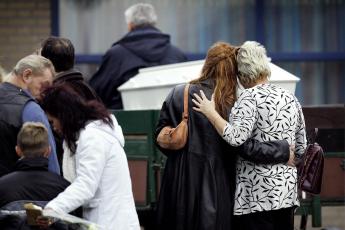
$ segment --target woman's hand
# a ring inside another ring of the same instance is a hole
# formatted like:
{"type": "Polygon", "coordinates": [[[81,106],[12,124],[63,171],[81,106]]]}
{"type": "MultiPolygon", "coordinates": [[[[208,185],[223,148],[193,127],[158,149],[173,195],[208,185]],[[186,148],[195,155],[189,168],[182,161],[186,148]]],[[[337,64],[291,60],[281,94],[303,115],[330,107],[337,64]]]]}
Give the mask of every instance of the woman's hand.
{"type": "Polygon", "coordinates": [[[53,225],[53,220],[51,218],[43,216],[38,216],[36,220],[36,222],[40,229],[47,229],[49,228],[52,223],[53,225]]]}
{"type": "Polygon", "coordinates": [[[208,100],[202,90],[200,90],[200,97],[199,95],[194,93],[193,95],[196,99],[192,99],[193,103],[197,106],[192,108],[193,109],[204,114],[210,122],[215,128],[219,134],[219,135],[223,135],[223,130],[227,123],[218,113],[215,109],[214,95],[213,94],[211,100],[208,100]]]}
{"type": "MultiPolygon", "coordinates": [[[[53,222],[54,222],[52,218],[44,216],[39,216],[36,218],[36,222],[40,229],[48,229],[53,222]]],[[[53,211],[53,209],[49,208],[45,208],[45,210],[53,211]]]]}
{"type": "Polygon", "coordinates": [[[290,145],[289,149],[290,151],[289,159],[287,163],[287,165],[292,167],[296,167],[295,156],[295,145],[290,145]]]}
{"type": "Polygon", "coordinates": [[[198,94],[194,93],[193,95],[195,99],[192,99],[193,102],[196,107],[193,107],[193,109],[204,114],[205,116],[209,118],[211,114],[215,112],[215,107],[214,96],[212,93],[212,97],[209,101],[202,90],[200,90],[200,97],[198,94]]]}

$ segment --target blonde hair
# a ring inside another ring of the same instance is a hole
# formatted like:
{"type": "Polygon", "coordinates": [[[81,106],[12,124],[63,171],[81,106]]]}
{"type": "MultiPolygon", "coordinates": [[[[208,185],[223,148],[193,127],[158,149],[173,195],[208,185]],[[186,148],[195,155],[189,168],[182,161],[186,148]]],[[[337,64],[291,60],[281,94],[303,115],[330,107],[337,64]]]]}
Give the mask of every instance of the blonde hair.
{"type": "Polygon", "coordinates": [[[35,75],[42,74],[46,69],[50,70],[53,76],[55,75],[55,70],[53,65],[50,60],[42,56],[33,54],[25,57],[18,61],[18,62],[12,71],[16,76],[22,75],[25,70],[30,68],[34,76],[35,75]]]}
{"type": "Polygon", "coordinates": [[[237,77],[236,79],[237,72],[237,68],[236,57],[238,48],[227,43],[223,42],[217,42],[211,46],[208,51],[204,66],[203,66],[200,78],[199,78],[190,82],[192,83],[199,83],[207,79],[212,79],[215,85],[214,88],[214,92],[215,106],[216,110],[224,119],[228,119],[229,112],[234,103],[236,99],[237,77]]]}
{"type": "Polygon", "coordinates": [[[48,136],[48,132],[46,128],[42,123],[38,122],[27,122],[23,124],[23,125],[17,136],[17,146],[19,146],[22,151],[24,156],[27,157],[34,157],[43,156],[44,153],[49,146],[48,136]]]}
{"type": "Polygon", "coordinates": [[[266,49],[262,45],[257,42],[253,41],[247,41],[240,47],[238,53],[237,58],[238,70],[239,74],[238,77],[242,85],[247,88],[252,87],[259,81],[270,77],[271,73],[269,65],[269,60],[266,54],[266,49]]]}

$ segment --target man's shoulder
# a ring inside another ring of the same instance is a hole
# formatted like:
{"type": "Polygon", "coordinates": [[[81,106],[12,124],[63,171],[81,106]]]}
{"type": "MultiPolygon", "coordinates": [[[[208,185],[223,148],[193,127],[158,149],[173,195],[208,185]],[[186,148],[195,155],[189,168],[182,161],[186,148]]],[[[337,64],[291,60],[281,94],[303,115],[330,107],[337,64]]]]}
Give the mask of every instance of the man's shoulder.
{"type": "Polygon", "coordinates": [[[183,52],[177,47],[172,44],[170,44],[170,47],[168,51],[167,56],[171,58],[174,58],[175,62],[183,62],[188,60],[184,52],[183,52]]]}
{"type": "Polygon", "coordinates": [[[28,110],[28,112],[36,113],[36,112],[40,113],[44,111],[42,109],[36,101],[32,100],[31,100],[27,102],[24,107],[24,110],[28,110]]]}
{"type": "Polygon", "coordinates": [[[63,188],[65,188],[69,186],[70,184],[70,182],[68,181],[63,177],[55,173],[48,171],[44,171],[42,172],[44,176],[48,179],[55,181],[56,181],[56,185],[59,185],[63,188]]]}
{"type": "Polygon", "coordinates": [[[7,192],[7,188],[12,188],[16,186],[23,187],[30,185],[37,186],[35,185],[39,184],[42,186],[55,184],[57,186],[57,190],[58,189],[60,185],[63,189],[70,185],[70,182],[55,173],[48,171],[42,170],[38,170],[40,171],[15,171],[5,175],[0,178],[0,193],[7,192]]]}
{"type": "Polygon", "coordinates": [[[21,177],[21,173],[17,174],[19,173],[15,171],[2,176],[0,179],[0,196],[10,195],[14,187],[17,186],[19,181],[17,180],[21,177]]]}
{"type": "Polygon", "coordinates": [[[14,104],[25,104],[27,101],[34,100],[29,93],[14,85],[10,83],[6,82],[0,84],[0,101],[2,100],[7,102],[9,104],[13,103],[14,104]]]}
{"type": "Polygon", "coordinates": [[[111,55],[122,55],[124,53],[128,53],[129,51],[122,45],[120,44],[122,43],[115,43],[107,50],[106,54],[111,55]]]}
{"type": "Polygon", "coordinates": [[[43,123],[47,122],[47,118],[43,110],[36,101],[28,101],[30,102],[26,103],[23,109],[22,114],[22,118],[23,122],[32,121],[41,122],[43,123]]]}
{"type": "Polygon", "coordinates": [[[54,83],[54,84],[63,82],[74,81],[82,81],[84,80],[83,75],[80,71],[74,69],[70,69],[72,70],[69,70],[59,73],[55,76],[54,83]]]}

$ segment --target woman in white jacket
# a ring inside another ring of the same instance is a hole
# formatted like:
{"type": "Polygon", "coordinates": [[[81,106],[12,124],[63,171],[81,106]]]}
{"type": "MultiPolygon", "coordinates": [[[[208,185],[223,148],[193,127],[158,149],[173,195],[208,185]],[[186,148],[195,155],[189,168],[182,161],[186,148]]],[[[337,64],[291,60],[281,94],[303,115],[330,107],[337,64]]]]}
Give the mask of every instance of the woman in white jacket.
{"type": "Polygon", "coordinates": [[[108,112],[104,105],[96,101],[85,102],[71,87],[65,85],[58,85],[45,90],[41,105],[46,112],[56,132],[62,135],[67,146],[75,156],[75,166],[76,176],[71,185],[65,191],[61,193],[53,200],[46,205],[45,209],[51,209],[57,212],[67,213],[72,211],[81,206],[83,207],[83,218],[100,225],[105,229],[122,229],[120,230],[140,229],[131,187],[131,181],[126,156],[123,149],[124,143],[124,139],[121,127],[119,126],[115,117],[108,112]]]}

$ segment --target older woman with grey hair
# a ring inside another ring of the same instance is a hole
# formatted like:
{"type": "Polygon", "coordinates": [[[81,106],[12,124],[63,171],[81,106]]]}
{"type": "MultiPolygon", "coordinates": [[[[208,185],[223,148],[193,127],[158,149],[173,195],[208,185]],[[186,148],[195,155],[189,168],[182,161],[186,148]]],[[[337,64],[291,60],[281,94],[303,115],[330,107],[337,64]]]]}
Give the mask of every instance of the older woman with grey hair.
{"type": "MultiPolygon", "coordinates": [[[[249,138],[253,138],[263,142],[284,139],[296,147],[295,156],[300,159],[306,146],[306,136],[304,119],[300,104],[295,96],[286,90],[268,82],[271,73],[265,48],[257,42],[248,41],[241,46],[237,54],[238,74],[238,80],[245,88],[232,109],[227,122],[215,111],[213,99],[208,100],[202,91],[200,96],[195,93],[193,101],[196,106],[195,110],[201,112],[209,119],[223,139],[233,146],[238,146],[242,144],[249,138]]],[[[297,171],[292,162],[285,164],[256,164],[239,157],[237,164],[237,171],[234,214],[238,223],[235,229],[252,230],[256,229],[269,230],[292,230],[294,226],[293,217],[295,207],[299,205],[297,190],[297,171]]]]}

